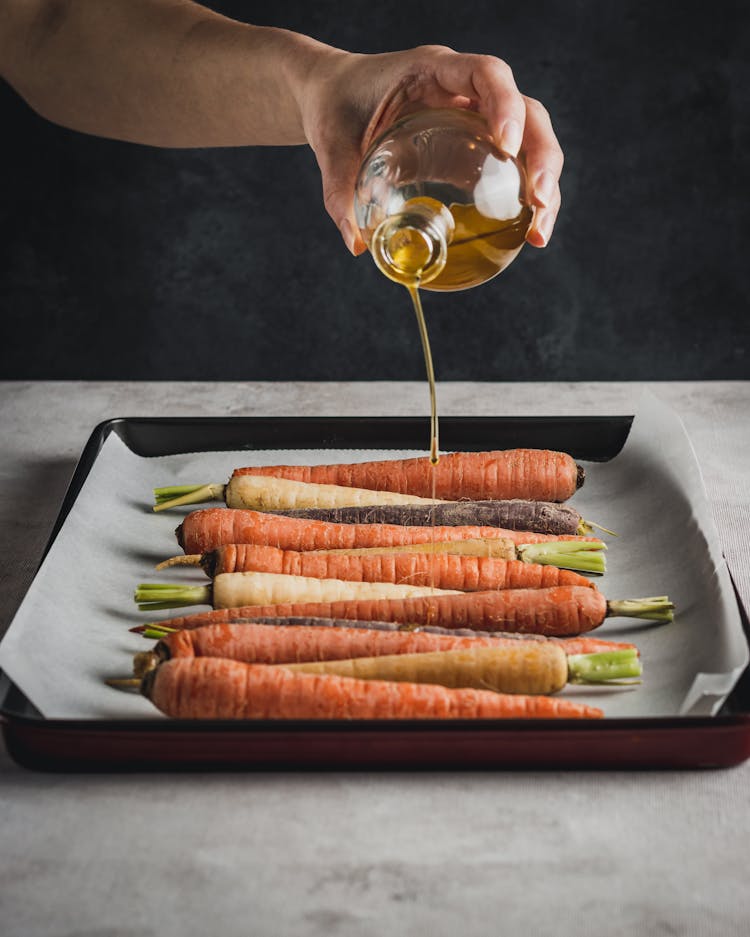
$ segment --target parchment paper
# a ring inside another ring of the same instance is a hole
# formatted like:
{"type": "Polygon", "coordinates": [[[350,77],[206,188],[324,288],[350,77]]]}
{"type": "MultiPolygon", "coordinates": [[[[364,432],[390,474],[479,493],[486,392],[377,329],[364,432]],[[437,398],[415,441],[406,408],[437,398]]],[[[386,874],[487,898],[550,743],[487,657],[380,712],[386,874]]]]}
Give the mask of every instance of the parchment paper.
{"type": "MultiPolygon", "coordinates": [[[[127,629],[137,623],[169,617],[170,613],[139,613],[133,601],[133,589],[140,581],[208,582],[203,574],[186,568],[155,572],[155,564],[179,552],[173,532],[188,509],[153,514],[151,490],[159,485],[225,481],[237,465],[349,461],[425,455],[421,452],[313,450],[203,453],[155,458],[139,458],[114,434],[108,437],[75,503],[0,646],[0,666],[47,718],[162,718],[145,698],[110,688],[104,682],[106,677],[131,675],[133,654],[151,645],[127,629]]],[[[606,716],[666,716],[716,713],[748,661],[748,647],[695,455],[678,416],[650,393],[643,398],[624,449],[609,463],[585,463],[587,480],[571,503],[586,517],[618,533],[618,538],[608,537],[608,571],[597,583],[610,600],[668,594],[678,606],[675,622],[661,625],[621,618],[608,619],[595,633],[608,639],[633,641],[641,650],[644,668],[643,684],[634,688],[566,688],[564,695],[602,707],[606,716]]]]}

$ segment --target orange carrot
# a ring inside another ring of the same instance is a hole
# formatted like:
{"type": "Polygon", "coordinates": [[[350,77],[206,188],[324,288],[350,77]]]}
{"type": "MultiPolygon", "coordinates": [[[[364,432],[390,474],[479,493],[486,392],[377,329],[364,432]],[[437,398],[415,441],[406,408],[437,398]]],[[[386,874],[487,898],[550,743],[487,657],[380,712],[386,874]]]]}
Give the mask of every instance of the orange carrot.
{"type": "Polygon", "coordinates": [[[211,611],[178,617],[159,623],[169,627],[188,628],[245,617],[264,616],[310,616],[359,620],[380,620],[422,625],[437,625],[447,628],[470,628],[483,631],[509,631],[560,636],[576,635],[592,630],[602,624],[608,612],[608,602],[598,590],[577,586],[559,586],[545,589],[527,589],[479,592],[401,599],[251,606],[211,611]]]}
{"type": "Polygon", "coordinates": [[[361,680],[342,676],[295,673],[286,668],[244,663],[218,658],[180,658],[165,662],[142,678],[141,692],[161,711],[170,717],[200,719],[447,719],[601,718],[602,710],[568,700],[539,696],[509,695],[474,689],[451,689],[434,685],[361,680]]]}
{"type": "Polygon", "coordinates": [[[532,449],[512,449],[488,452],[459,452],[442,455],[434,468],[428,457],[399,460],[385,460],[359,463],[307,466],[271,466],[239,468],[233,474],[267,475],[307,482],[339,485],[407,493],[427,498],[487,500],[522,499],[561,502],[571,497],[584,481],[583,469],[567,454],[548,450],[532,449]]]}
{"type": "Polygon", "coordinates": [[[428,553],[432,555],[443,553],[458,555],[485,556],[500,559],[517,559],[522,555],[511,541],[499,540],[487,541],[473,540],[412,544],[389,547],[299,552],[294,550],[284,551],[277,547],[260,544],[227,544],[202,554],[187,554],[174,556],[158,564],[155,569],[160,570],[177,566],[200,566],[210,578],[225,572],[244,571],[257,562],[266,563],[276,571],[285,564],[279,559],[287,552],[291,558],[284,562],[294,565],[291,555],[307,556],[346,555],[383,555],[401,553],[428,553]]]}
{"type": "Polygon", "coordinates": [[[632,644],[606,641],[587,637],[562,639],[533,636],[496,635],[476,633],[470,636],[414,631],[385,630],[354,627],[322,627],[318,625],[290,625],[278,627],[248,621],[244,623],[220,623],[165,634],[148,654],[154,653],[157,659],[164,660],[173,657],[196,656],[221,657],[252,663],[268,664],[339,659],[484,647],[514,646],[520,643],[558,643],[568,655],[596,653],[635,648],[632,644]]]}
{"type": "Polygon", "coordinates": [[[465,591],[480,591],[511,588],[540,588],[558,585],[578,585],[595,588],[593,581],[580,574],[555,567],[514,560],[508,561],[491,557],[463,556],[447,554],[401,553],[370,555],[349,555],[285,550],[265,545],[231,544],[202,555],[201,564],[210,577],[228,573],[252,571],[331,579],[399,583],[465,591]]]}
{"type": "Polygon", "coordinates": [[[415,527],[379,524],[343,524],[301,519],[241,509],[212,508],[191,512],[176,530],[178,542],[186,554],[206,553],[223,545],[245,543],[270,545],[283,549],[306,551],[336,548],[353,548],[470,539],[508,539],[517,544],[531,544],[567,541],[600,542],[595,538],[565,535],[559,537],[537,533],[513,531],[492,527],[442,526],[415,527]]]}

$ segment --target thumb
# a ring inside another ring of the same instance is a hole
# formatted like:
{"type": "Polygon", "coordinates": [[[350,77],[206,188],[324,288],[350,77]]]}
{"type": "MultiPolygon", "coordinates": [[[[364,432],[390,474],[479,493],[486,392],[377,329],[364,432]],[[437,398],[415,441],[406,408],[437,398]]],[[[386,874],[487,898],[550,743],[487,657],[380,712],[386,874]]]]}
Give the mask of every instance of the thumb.
{"type": "Polygon", "coordinates": [[[339,143],[331,148],[326,147],[315,154],[321,171],[324,203],[326,210],[337,226],[347,247],[354,256],[362,254],[367,248],[358,228],[354,214],[354,191],[360,160],[359,150],[352,147],[344,148],[339,143]]]}

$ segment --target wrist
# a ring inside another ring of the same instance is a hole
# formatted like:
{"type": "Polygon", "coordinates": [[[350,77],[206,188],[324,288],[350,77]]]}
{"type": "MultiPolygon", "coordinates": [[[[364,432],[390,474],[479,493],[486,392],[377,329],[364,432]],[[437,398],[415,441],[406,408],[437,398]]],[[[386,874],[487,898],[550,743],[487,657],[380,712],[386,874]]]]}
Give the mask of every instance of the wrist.
{"type": "Polygon", "coordinates": [[[303,142],[312,145],[316,129],[315,125],[323,106],[332,107],[340,91],[337,85],[337,78],[347,61],[352,58],[352,53],[325,44],[306,36],[293,33],[286,33],[287,49],[281,59],[283,77],[297,110],[303,142]]]}

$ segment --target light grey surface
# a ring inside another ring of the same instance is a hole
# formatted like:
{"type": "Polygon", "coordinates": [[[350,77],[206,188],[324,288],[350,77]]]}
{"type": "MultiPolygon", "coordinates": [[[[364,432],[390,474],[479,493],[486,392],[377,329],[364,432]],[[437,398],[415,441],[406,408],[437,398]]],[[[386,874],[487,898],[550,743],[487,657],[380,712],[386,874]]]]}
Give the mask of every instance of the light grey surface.
{"type": "MultiPolygon", "coordinates": [[[[743,935],[750,931],[749,845],[750,841],[750,765],[710,772],[635,772],[148,775],[92,777],[36,774],[21,770],[4,754],[0,758],[0,933],[5,937],[162,937],[202,935],[350,935],[413,934],[428,930],[434,935],[743,935]]],[[[0,629],[6,628],[31,579],[79,453],[95,423],[119,415],[425,414],[427,390],[420,384],[4,384],[0,384],[0,629]]],[[[750,535],[750,382],[649,385],[681,414],[695,447],[729,564],[746,598],[750,595],[750,564],[745,547],[750,535]]],[[[444,414],[514,415],[634,412],[642,385],[447,385],[438,388],[444,414]]]]}

